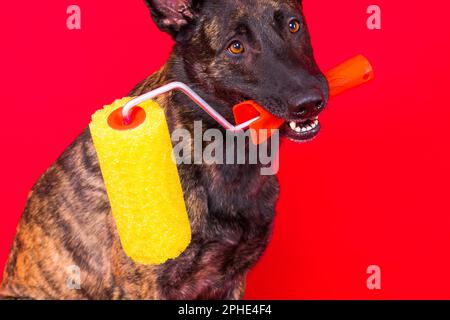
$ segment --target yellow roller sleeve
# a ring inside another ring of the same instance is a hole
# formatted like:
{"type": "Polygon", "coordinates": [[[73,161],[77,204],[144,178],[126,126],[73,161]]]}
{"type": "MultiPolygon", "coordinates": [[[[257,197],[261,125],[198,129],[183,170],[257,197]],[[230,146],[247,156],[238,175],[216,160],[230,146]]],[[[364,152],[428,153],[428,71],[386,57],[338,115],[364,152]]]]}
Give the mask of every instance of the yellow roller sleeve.
{"type": "Polygon", "coordinates": [[[161,264],[180,255],[187,247],[191,240],[191,231],[178,172],[172,156],[172,146],[168,128],[163,110],[155,101],[149,101],[139,105],[141,123],[135,127],[119,128],[112,126],[114,114],[119,114],[120,110],[131,98],[124,98],[98,111],[93,115],[90,130],[99,161],[121,243],[126,254],[135,262],[139,264],[161,264]]]}

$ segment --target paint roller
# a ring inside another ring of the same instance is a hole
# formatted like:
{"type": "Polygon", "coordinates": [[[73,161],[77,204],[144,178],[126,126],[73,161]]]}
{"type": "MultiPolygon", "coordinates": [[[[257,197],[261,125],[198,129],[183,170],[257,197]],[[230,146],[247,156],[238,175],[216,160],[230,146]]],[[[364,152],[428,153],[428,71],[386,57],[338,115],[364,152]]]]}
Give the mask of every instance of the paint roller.
{"type": "MultiPolygon", "coordinates": [[[[97,154],[115,222],[123,249],[134,262],[140,264],[162,264],[168,260],[177,258],[188,246],[191,240],[191,229],[184,201],[182,188],[176,165],[173,160],[171,140],[163,109],[153,99],[159,95],[174,90],[179,90],[188,96],[208,114],[227,130],[235,132],[250,128],[257,132],[261,129],[277,129],[284,121],[273,116],[254,101],[247,101],[234,107],[234,114],[238,125],[233,125],[186,85],[178,82],[174,82],[152,91],[134,99],[128,98],[118,100],[95,113],[90,124],[90,131],[97,154]]],[[[373,79],[373,71],[368,61],[362,56],[358,56],[327,72],[327,76],[330,86],[330,95],[334,96],[373,79]]],[[[263,141],[252,134],[252,139],[256,144],[263,141]]]]}
{"type": "Polygon", "coordinates": [[[123,249],[132,260],[139,264],[160,264],[177,257],[186,249],[191,239],[191,231],[177,168],[172,158],[172,144],[163,109],[155,102],[150,100],[142,103],[130,113],[130,122],[124,123],[122,116],[122,107],[132,98],[125,98],[103,108],[93,115],[90,129],[110,203],[112,212],[123,249]]]}

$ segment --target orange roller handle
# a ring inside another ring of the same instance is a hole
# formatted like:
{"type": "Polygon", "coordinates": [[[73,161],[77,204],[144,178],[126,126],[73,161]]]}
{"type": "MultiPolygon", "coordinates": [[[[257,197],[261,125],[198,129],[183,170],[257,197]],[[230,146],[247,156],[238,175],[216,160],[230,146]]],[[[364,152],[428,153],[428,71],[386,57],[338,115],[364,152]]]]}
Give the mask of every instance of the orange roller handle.
{"type": "Polygon", "coordinates": [[[350,59],[327,72],[326,75],[329,85],[329,89],[330,97],[334,97],[350,89],[357,87],[374,79],[374,72],[369,60],[362,55],[359,55],[351,59],[350,59]]]}

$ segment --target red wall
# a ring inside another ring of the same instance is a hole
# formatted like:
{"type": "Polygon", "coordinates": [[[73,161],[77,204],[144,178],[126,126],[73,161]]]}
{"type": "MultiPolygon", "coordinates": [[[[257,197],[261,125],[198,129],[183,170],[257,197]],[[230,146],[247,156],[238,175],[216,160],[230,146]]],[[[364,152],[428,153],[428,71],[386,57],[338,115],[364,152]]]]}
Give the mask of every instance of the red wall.
{"type": "MultiPolygon", "coordinates": [[[[280,163],[281,193],[273,239],[266,253],[249,277],[247,298],[362,298],[366,299],[393,298],[450,298],[450,258],[447,250],[450,245],[449,164],[450,112],[447,75],[450,71],[449,1],[420,2],[379,0],[372,2],[360,0],[335,1],[303,0],[319,65],[325,70],[358,53],[363,53],[373,62],[377,77],[373,83],[333,100],[322,117],[323,131],[313,143],[297,145],[287,142],[282,147],[280,163]],[[382,9],[382,31],[369,31],[366,26],[366,7],[377,3],[382,9]],[[382,290],[370,291],[366,286],[366,268],[373,264],[381,267],[382,290]]],[[[171,45],[169,37],[159,32],[151,21],[142,0],[122,1],[48,0],[27,2],[11,1],[3,5],[0,15],[0,25],[2,44],[0,65],[2,121],[0,128],[1,150],[0,270],[2,269],[28,192],[34,182],[88,123],[92,112],[116,98],[125,96],[132,86],[158,68],[167,58],[171,45]],[[82,31],[71,31],[66,28],[66,7],[71,4],[80,5],[82,12],[82,31]]]]}

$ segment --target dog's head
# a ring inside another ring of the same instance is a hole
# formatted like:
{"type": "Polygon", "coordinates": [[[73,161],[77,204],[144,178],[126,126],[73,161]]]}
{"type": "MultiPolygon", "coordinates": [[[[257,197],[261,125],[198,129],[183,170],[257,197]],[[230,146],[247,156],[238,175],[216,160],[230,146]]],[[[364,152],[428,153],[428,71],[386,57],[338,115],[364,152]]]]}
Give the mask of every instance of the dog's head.
{"type": "Polygon", "coordinates": [[[172,35],[176,43],[175,51],[178,56],[182,57],[183,72],[191,83],[224,102],[228,109],[235,104],[247,100],[254,100],[263,106],[274,115],[286,121],[282,131],[291,139],[298,141],[312,139],[319,131],[318,116],[325,106],[328,98],[328,87],[326,79],[318,68],[314,59],[308,31],[303,14],[301,0],[146,0],[155,21],[160,29],[172,35]]]}

